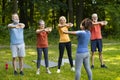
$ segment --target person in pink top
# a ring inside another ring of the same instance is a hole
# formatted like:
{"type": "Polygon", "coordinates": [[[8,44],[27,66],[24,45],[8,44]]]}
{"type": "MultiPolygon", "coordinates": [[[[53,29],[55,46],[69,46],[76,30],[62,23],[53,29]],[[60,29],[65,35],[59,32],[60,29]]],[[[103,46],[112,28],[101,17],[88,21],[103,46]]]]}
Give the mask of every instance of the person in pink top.
{"type": "Polygon", "coordinates": [[[104,64],[103,60],[102,49],[102,40],[101,27],[107,25],[108,22],[106,21],[98,21],[98,17],[96,13],[94,13],[92,14],[92,18],[93,28],[92,26],[90,31],[91,33],[91,46],[92,56],[91,54],[92,63],[91,67],[93,70],[94,66],[94,57],[96,49],[97,47],[99,54],[99,59],[101,64],[101,68],[106,68],[108,67],[104,64]]]}

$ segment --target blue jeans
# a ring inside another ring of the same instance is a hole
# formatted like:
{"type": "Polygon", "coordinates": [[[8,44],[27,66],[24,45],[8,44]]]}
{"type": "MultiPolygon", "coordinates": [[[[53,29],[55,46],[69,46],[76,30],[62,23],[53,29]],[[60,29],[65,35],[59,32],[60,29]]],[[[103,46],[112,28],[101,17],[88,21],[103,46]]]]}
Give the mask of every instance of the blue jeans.
{"type": "Polygon", "coordinates": [[[41,60],[42,54],[42,50],[44,54],[45,64],[47,68],[49,63],[48,62],[48,48],[37,48],[37,68],[40,68],[41,60]]]}

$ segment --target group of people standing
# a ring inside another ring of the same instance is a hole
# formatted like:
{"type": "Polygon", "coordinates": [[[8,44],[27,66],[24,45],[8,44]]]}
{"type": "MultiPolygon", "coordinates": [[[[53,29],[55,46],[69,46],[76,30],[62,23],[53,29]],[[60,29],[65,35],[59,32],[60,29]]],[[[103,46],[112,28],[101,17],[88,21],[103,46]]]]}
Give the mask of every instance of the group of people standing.
{"type": "MultiPolygon", "coordinates": [[[[75,71],[75,80],[80,80],[82,64],[84,65],[86,71],[88,76],[88,80],[92,80],[92,73],[91,69],[94,69],[94,56],[96,49],[97,48],[98,48],[100,63],[101,61],[101,68],[107,68],[107,66],[103,63],[102,48],[102,42],[101,27],[105,25],[107,25],[107,21],[98,21],[98,17],[96,13],[92,14],[92,20],[88,18],[85,18],[80,24],[80,29],[82,30],[74,31],[69,31],[68,29],[74,25],[71,23],[67,23],[66,17],[62,16],[59,18],[58,31],[60,36],[59,43],[59,49],[58,66],[57,73],[60,73],[61,69],[60,71],[63,56],[65,48],[66,48],[68,57],[70,63],[71,71],[75,71]],[[78,43],[77,45],[75,63],[75,68],[74,68],[72,56],[71,41],[69,35],[70,34],[72,34],[77,36],[78,43]],[[91,47],[92,55],[91,53],[92,63],[91,68],[90,65],[90,53],[88,47],[89,42],[91,39],[91,47]]],[[[17,69],[16,66],[16,60],[17,56],[19,58],[20,74],[20,75],[24,75],[23,68],[23,59],[25,55],[25,46],[24,42],[23,29],[25,26],[23,23],[19,23],[19,17],[17,13],[13,14],[12,15],[12,19],[13,23],[8,24],[8,26],[10,33],[10,47],[12,52],[14,72],[14,75],[18,75],[17,69]]],[[[45,63],[47,73],[50,74],[51,74],[51,71],[49,69],[48,52],[48,35],[52,30],[52,28],[46,27],[45,28],[45,24],[44,20],[40,20],[39,23],[39,27],[36,31],[37,39],[37,69],[36,73],[37,75],[40,74],[40,66],[42,54],[43,51],[44,55],[45,63]]]]}

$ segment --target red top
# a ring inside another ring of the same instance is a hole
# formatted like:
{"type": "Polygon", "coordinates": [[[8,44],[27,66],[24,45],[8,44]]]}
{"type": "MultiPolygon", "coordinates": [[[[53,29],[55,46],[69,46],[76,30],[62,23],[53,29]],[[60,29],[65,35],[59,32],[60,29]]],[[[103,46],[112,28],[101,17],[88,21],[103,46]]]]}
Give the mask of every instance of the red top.
{"type": "Polygon", "coordinates": [[[48,47],[48,33],[44,31],[43,31],[37,34],[37,48],[44,48],[48,47]]]}
{"type": "Polygon", "coordinates": [[[91,33],[91,40],[100,39],[102,39],[101,29],[101,25],[99,24],[94,24],[93,27],[92,26],[90,31],[91,33]]]}

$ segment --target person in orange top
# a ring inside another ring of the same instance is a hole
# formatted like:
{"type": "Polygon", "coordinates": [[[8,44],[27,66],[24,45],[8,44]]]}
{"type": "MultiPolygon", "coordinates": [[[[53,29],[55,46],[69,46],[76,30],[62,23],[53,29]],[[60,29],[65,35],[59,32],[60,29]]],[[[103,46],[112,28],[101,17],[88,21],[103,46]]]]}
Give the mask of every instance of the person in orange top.
{"type": "Polygon", "coordinates": [[[42,20],[40,20],[39,23],[39,29],[36,30],[37,38],[37,69],[36,74],[40,74],[40,68],[39,70],[40,66],[42,54],[42,50],[44,54],[44,56],[46,68],[48,74],[52,74],[51,73],[49,69],[48,56],[48,33],[51,32],[52,29],[50,28],[45,28],[45,22],[42,20]]]}
{"type": "Polygon", "coordinates": [[[96,13],[94,13],[93,15],[92,13],[92,18],[93,28],[92,26],[90,32],[91,30],[91,49],[92,53],[91,57],[92,61],[91,59],[92,63],[91,67],[93,70],[94,66],[94,55],[97,47],[98,49],[100,62],[101,64],[101,68],[107,68],[107,67],[103,62],[102,48],[102,40],[101,27],[105,25],[107,25],[107,21],[98,21],[98,17],[96,13]]]}
{"type": "Polygon", "coordinates": [[[71,66],[71,70],[74,71],[76,70],[74,69],[73,64],[72,53],[71,46],[71,42],[68,34],[64,34],[64,31],[68,31],[68,28],[72,27],[74,25],[71,23],[66,23],[66,18],[63,16],[62,15],[59,19],[58,29],[60,37],[59,42],[59,53],[58,66],[57,73],[60,73],[60,68],[63,56],[64,52],[65,47],[66,48],[69,60],[71,66]]]}

